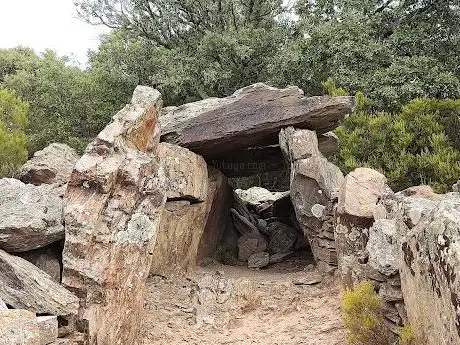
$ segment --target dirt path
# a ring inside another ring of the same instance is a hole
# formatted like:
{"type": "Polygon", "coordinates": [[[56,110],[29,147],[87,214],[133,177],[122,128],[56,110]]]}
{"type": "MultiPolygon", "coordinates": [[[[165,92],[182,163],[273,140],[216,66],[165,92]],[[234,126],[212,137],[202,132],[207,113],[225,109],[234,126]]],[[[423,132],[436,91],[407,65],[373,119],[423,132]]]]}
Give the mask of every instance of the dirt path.
{"type": "Polygon", "coordinates": [[[264,270],[250,270],[244,267],[227,266],[216,264],[198,268],[195,273],[180,277],[171,278],[153,277],[149,279],[145,318],[141,327],[141,334],[144,345],[209,344],[253,344],[276,345],[297,344],[320,345],[345,345],[344,331],[340,319],[339,295],[340,289],[332,279],[324,279],[319,283],[311,285],[321,278],[312,266],[300,271],[291,263],[290,267],[276,265],[264,270]]]}

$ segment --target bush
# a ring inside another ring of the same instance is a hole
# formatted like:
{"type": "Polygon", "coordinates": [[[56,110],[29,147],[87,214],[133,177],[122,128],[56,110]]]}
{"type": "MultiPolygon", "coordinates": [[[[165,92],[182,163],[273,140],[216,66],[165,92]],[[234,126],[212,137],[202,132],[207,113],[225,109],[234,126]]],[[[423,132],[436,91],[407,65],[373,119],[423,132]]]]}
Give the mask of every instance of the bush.
{"type": "Polygon", "coordinates": [[[27,149],[28,139],[25,133],[25,129],[27,122],[28,104],[18,99],[12,91],[0,88],[0,177],[12,177],[20,166],[26,161],[28,156],[27,149]]]}
{"type": "Polygon", "coordinates": [[[377,295],[371,282],[364,282],[357,285],[355,288],[346,290],[343,297],[343,319],[347,332],[348,340],[350,345],[387,345],[391,344],[389,330],[384,326],[383,306],[382,302],[377,295]]]}
{"type": "MultiPolygon", "coordinates": [[[[384,112],[372,112],[373,102],[359,92],[356,94],[357,104],[356,111],[344,121],[343,125],[336,130],[340,144],[339,152],[336,158],[336,163],[346,174],[358,167],[369,167],[381,172],[387,177],[389,186],[395,190],[401,190],[414,185],[429,184],[438,192],[447,192],[460,175],[460,140],[458,134],[460,130],[460,100],[415,99],[405,106],[400,113],[392,114],[384,112]]],[[[342,94],[342,90],[336,88],[334,84],[324,84],[329,94],[342,94]]]]}

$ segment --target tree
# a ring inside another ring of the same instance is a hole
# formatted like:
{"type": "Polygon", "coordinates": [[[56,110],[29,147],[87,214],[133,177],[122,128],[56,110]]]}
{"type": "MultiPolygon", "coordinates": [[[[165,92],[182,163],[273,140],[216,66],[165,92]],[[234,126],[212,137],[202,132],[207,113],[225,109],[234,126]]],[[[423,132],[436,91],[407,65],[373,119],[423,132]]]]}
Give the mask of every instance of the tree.
{"type": "Polygon", "coordinates": [[[273,82],[279,85],[297,84],[308,93],[315,94],[321,92],[321,82],[331,77],[341,86],[352,94],[362,91],[376,102],[373,106],[382,110],[397,112],[404,105],[414,98],[460,98],[460,78],[458,58],[460,52],[459,31],[460,9],[457,1],[430,1],[338,0],[297,1],[297,12],[300,18],[297,29],[297,36],[290,41],[288,47],[277,56],[271,73],[273,82]]]}
{"type": "Polygon", "coordinates": [[[12,177],[17,170],[27,159],[27,137],[25,133],[25,129],[27,124],[28,111],[29,107],[27,103],[22,101],[16,97],[15,93],[4,88],[0,88],[0,176],[3,177],[7,176],[12,177]]]}
{"type": "Polygon", "coordinates": [[[115,99],[116,93],[107,91],[105,80],[101,80],[98,76],[69,65],[66,57],[59,57],[52,51],[45,52],[42,56],[38,56],[29,49],[21,48],[0,50],[0,85],[15,91],[15,93],[30,104],[30,115],[26,130],[29,137],[29,155],[53,142],[60,142],[69,144],[81,152],[89,140],[93,137],[103,128],[115,111],[122,107],[127,100],[122,97],[115,99]]]}
{"type": "Polygon", "coordinates": [[[237,31],[244,28],[259,28],[270,29],[275,25],[275,17],[282,12],[282,0],[276,0],[130,0],[76,0],[76,5],[82,17],[92,24],[103,24],[114,29],[122,29],[130,32],[136,36],[144,38],[166,48],[172,48],[180,44],[192,41],[208,32],[220,33],[228,31],[237,31]]]}

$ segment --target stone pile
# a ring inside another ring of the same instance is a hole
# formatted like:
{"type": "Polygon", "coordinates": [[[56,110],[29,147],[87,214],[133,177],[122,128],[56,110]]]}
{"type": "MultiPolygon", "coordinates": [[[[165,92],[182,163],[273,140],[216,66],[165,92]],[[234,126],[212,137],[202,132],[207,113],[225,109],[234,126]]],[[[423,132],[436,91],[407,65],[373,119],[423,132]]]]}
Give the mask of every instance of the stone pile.
{"type": "Polygon", "coordinates": [[[260,187],[252,187],[247,190],[235,189],[234,203],[230,211],[235,229],[239,232],[238,245],[238,259],[248,263],[248,267],[253,268],[261,268],[271,264],[280,262],[294,254],[294,251],[302,249],[305,247],[304,235],[296,228],[296,224],[294,212],[289,196],[289,192],[272,192],[260,187]]]}
{"type": "Polygon", "coordinates": [[[33,158],[24,165],[20,173],[21,180],[6,178],[0,180],[0,345],[25,344],[42,345],[58,343],[58,318],[71,318],[77,314],[79,302],[77,297],[60,284],[62,265],[61,261],[62,243],[64,236],[64,224],[63,213],[64,201],[62,197],[71,171],[78,157],[74,150],[64,144],[53,144],[43,150],[36,153],[33,158]]]}

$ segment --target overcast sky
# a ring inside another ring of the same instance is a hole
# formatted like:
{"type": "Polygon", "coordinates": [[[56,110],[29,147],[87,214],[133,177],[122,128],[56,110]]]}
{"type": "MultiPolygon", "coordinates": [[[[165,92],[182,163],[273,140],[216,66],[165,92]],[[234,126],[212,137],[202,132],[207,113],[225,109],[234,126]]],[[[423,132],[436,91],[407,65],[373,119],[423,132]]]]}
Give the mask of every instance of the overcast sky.
{"type": "Polygon", "coordinates": [[[47,48],[57,51],[59,55],[72,55],[83,65],[86,61],[86,53],[89,48],[96,48],[98,44],[98,38],[100,34],[107,31],[105,27],[89,25],[78,19],[72,0],[0,0],[1,17],[0,22],[0,48],[9,48],[21,45],[33,48],[37,52],[41,52],[47,48]]]}

